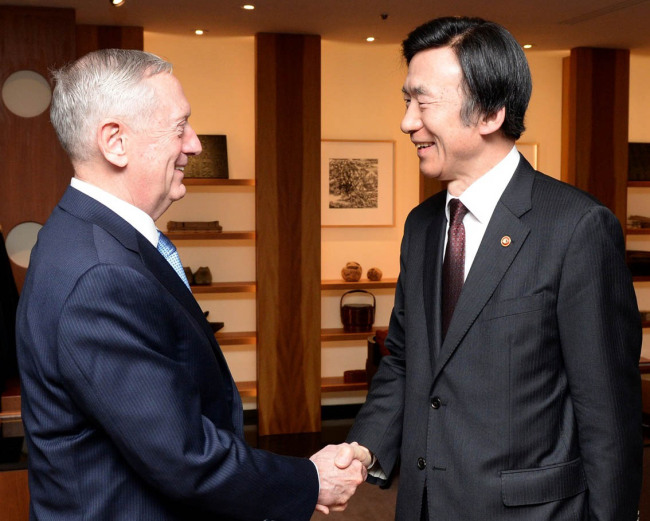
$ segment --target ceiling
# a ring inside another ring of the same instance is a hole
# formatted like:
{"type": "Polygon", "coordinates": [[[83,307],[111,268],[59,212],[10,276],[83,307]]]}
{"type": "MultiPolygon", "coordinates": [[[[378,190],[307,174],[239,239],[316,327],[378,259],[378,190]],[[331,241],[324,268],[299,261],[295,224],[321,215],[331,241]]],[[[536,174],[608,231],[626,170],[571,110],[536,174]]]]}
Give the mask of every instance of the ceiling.
{"type": "Polygon", "coordinates": [[[480,2],[476,0],[147,0],[127,0],[124,6],[117,8],[111,6],[108,0],[0,0],[0,4],[75,8],[78,24],[119,25],[142,26],[145,31],[173,34],[192,34],[197,27],[207,31],[206,36],[249,36],[259,32],[320,34],[324,40],[363,42],[367,36],[374,36],[377,44],[398,44],[416,26],[436,16],[459,15],[480,16],[500,23],[510,30],[521,44],[532,43],[536,50],[564,51],[581,46],[617,48],[627,48],[636,53],[650,54],[650,0],[496,0],[480,2]],[[245,11],[240,6],[249,1],[257,6],[254,11],[245,11]]]}

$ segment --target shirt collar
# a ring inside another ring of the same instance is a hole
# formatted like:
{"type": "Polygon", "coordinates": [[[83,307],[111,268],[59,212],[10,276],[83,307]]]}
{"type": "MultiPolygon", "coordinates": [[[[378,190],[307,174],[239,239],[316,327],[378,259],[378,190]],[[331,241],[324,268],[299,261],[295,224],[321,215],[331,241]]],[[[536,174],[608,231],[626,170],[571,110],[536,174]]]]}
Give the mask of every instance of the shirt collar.
{"type": "MultiPolygon", "coordinates": [[[[468,209],[471,214],[480,222],[485,224],[489,221],[496,206],[500,198],[511,179],[519,163],[520,155],[515,146],[511,150],[500,162],[470,185],[459,197],[461,201],[468,209]]],[[[449,219],[448,201],[454,197],[447,193],[447,200],[446,211],[447,219],[449,219]]]]}
{"type": "Polygon", "coordinates": [[[71,186],[107,207],[125,220],[130,224],[139,232],[155,247],[157,247],[159,236],[156,226],[152,218],[142,210],[98,187],[74,177],[71,180],[71,186]]]}

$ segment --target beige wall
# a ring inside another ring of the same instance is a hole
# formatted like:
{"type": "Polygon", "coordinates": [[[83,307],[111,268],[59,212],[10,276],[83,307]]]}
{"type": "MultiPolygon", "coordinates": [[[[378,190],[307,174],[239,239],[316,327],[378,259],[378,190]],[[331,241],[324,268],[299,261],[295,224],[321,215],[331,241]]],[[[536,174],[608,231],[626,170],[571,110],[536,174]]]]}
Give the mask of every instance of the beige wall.
{"type": "MultiPolygon", "coordinates": [[[[322,228],[322,278],[339,278],[341,267],[350,259],[359,262],[365,270],[373,266],[381,267],[386,277],[396,277],[399,269],[399,248],[403,225],[408,213],[418,202],[419,173],[417,157],[409,140],[398,128],[404,107],[401,91],[405,70],[397,45],[351,44],[322,41],[322,139],[372,140],[393,140],[395,144],[395,227],[322,228]]],[[[163,56],[173,62],[193,110],[191,123],[199,134],[222,133],[228,136],[230,178],[254,177],[254,38],[209,38],[183,37],[145,33],[145,49],[163,56]]],[[[538,168],[553,177],[560,178],[562,60],[568,53],[528,52],[533,79],[533,93],[526,120],[527,129],[521,141],[538,145],[538,168]]],[[[188,197],[174,206],[160,219],[159,226],[164,228],[168,220],[219,220],[226,230],[254,229],[254,195],[251,189],[190,189],[188,197]]],[[[194,269],[201,265],[209,265],[215,280],[253,280],[255,276],[254,244],[233,242],[206,247],[190,243],[179,245],[183,261],[194,269]]],[[[647,87],[650,83],[650,57],[633,57],[631,61],[630,140],[650,141],[650,106],[647,87]]],[[[223,320],[230,331],[255,329],[254,294],[202,297],[199,302],[214,320],[223,320]]],[[[364,367],[366,356],[365,343],[343,342],[323,344],[323,376],[341,375],[344,370],[364,367]]],[[[225,346],[225,352],[237,380],[255,379],[255,346],[225,346]]],[[[322,327],[339,327],[339,291],[323,292],[322,307],[322,327]]],[[[387,326],[392,300],[392,291],[377,290],[377,326],[387,326]]]]}
{"type": "MultiPolygon", "coordinates": [[[[650,142],[650,94],[648,86],[650,85],[650,56],[640,56],[632,55],[630,62],[630,101],[629,124],[629,142],[650,142]]],[[[650,188],[629,188],[628,193],[628,215],[639,215],[650,216],[650,188]]],[[[650,282],[635,283],[639,307],[646,311],[650,311],[650,282]]],[[[627,249],[638,250],[650,251],[650,239],[630,236],[627,240],[627,249]]],[[[650,358],[650,331],[644,329],[643,349],[642,353],[646,358],[650,358]]]]}

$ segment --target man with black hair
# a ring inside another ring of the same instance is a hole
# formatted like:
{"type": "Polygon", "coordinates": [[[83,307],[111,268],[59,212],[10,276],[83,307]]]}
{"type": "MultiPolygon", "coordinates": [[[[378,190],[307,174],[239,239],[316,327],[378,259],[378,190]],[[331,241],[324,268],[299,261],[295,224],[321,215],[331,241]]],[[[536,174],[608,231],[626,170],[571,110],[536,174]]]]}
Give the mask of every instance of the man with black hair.
{"type": "Polygon", "coordinates": [[[531,78],[524,52],[509,32],[497,24],[474,18],[438,18],[415,29],[402,44],[409,70],[403,88],[406,110],[401,127],[415,145],[423,175],[446,182],[446,189],[414,208],[406,222],[401,251],[401,269],[386,344],[391,354],[383,358],[368,396],[348,437],[373,453],[369,479],[379,483],[393,473],[401,457],[396,520],[454,521],[517,520],[534,521],[630,521],[636,519],[641,483],[642,448],[639,361],[641,338],[640,320],[631,277],[625,264],[623,233],[614,215],[591,196],[536,171],[516,149],[531,91],[531,78]]]}

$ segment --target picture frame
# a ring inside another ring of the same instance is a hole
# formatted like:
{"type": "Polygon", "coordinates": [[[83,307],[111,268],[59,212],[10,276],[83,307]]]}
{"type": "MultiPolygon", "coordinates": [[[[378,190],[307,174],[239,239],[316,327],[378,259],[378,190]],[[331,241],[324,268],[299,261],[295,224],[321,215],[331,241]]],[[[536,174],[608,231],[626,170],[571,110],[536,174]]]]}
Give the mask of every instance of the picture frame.
{"type": "Polygon", "coordinates": [[[524,156],[534,169],[538,170],[538,143],[522,142],[517,142],[516,145],[518,151],[524,156]]]}
{"type": "Polygon", "coordinates": [[[321,140],[321,227],[394,227],[395,169],[394,148],[396,143],[391,140],[367,140],[363,141],[341,140],[321,140]]]}
{"type": "Polygon", "coordinates": [[[191,156],[184,170],[184,178],[229,179],[227,147],[227,139],[226,135],[198,135],[202,148],[202,152],[197,156],[191,156]]]}

